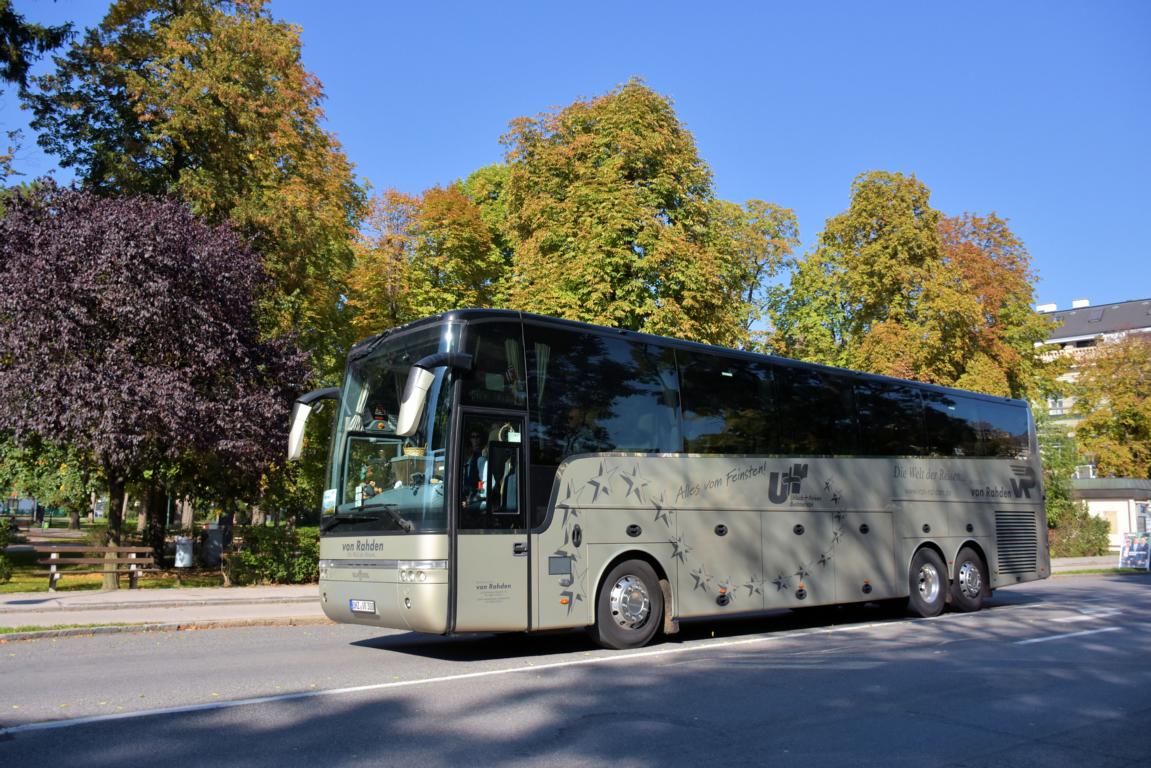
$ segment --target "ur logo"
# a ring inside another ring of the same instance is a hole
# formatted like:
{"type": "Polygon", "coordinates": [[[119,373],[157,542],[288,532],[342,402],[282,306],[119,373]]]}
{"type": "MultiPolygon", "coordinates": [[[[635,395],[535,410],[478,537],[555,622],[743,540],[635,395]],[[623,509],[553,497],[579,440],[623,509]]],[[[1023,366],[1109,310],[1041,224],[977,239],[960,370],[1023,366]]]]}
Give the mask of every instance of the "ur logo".
{"type": "Polygon", "coordinates": [[[1037,484],[1035,472],[1032,467],[1028,467],[1012,466],[1012,471],[1017,477],[1010,480],[1013,495],[1016,499],[1025,497],[1031,499],[1030,491],[1036,488],[1037,484]]]}
{"type": "Polygon", "coordinates": [[[769,482],[769,497],[772,502],[778,504],[785,503],[791,494],[800,492],[802,480],[808,476],[808,464],[793,464],[789,471],[781,475],[778,471],[770,473],[769,482]]]}

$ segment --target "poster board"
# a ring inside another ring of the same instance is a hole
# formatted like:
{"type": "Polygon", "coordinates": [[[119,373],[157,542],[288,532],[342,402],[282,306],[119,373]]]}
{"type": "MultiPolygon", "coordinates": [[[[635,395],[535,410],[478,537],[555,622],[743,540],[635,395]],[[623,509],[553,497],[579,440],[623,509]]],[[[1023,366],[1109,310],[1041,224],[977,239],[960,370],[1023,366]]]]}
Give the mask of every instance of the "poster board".
{"type": "Polygon", "coordinates": [[[1146,570],[1151,570],[1151,533],[1147,532],[1125,533],[1120,553],[1119,568],[1132,568],[1146,570]]]}

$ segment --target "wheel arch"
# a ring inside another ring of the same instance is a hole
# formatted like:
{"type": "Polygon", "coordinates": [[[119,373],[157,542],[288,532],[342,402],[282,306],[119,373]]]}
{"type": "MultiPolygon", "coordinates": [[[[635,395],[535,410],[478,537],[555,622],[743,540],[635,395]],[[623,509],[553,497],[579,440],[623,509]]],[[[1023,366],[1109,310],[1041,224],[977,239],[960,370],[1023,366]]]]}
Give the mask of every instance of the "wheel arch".
{"type": "MultiPolygon", "coordinates": [[[[918,542],[915,547],[909,550],[902,571],[901,582],[906,586],[907,577],[911,572],[912,563],[919,552],[925,549],[933,551],[941,560],[947,573],[947,586],[949,587],[951,582],[953,558],[948,557],[939,543],[933,540],[927,540],[918,542]]],[[[950,602],[950,589],[946,589],[945,601],[950,602]]]]}
{"type": "Polygon", "coordinates": [[[620,551],[604,562],[603,566],[598,570],[594,583],[595,587],[594,600],[598,600],[606,576],[619,564],[627,560],[639,560],[645,562],[653,568],[664,592],[664,614],[668,617],[676,616],[675,599],[675,591],[672,587],[673,583],[666,568],[659,558],[650,552],[642,549],[626,549],[620,551]]]}
{"type": "Polygon", "coordinates": [[[991,586],[990,571],[990,560],[984,547],[977,541],[973,539],[966,539],[955,549],[954,554],[950,559],[944,559],[948,566],[949,576],[950,581],[955,581],[955,569],[960,553],[963,549],[968,548],[975,552],[982,560],[984,571],[984,595],[990,597],[993,591],[991,586]]]}

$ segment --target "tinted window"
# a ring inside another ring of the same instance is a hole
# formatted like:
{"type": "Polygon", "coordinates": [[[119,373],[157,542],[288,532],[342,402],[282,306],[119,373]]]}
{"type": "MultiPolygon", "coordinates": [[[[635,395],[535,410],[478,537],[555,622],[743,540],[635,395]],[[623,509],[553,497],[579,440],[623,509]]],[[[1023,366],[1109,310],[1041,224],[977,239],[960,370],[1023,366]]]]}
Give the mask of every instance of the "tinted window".
{"type": "Polygon", "coordinates": [[[860,452],[865,455],[888,456],[904,456],[923,455],[926,451],[923,408],[918,389],[910,386],[881,382],[856,382],[854,387],[860,434],[860,452]]]}
{"type": "Polygon", "coordinates": [[[1020,404],[979,401],[977,405],[978,423],[982,446],[982,455],[1006,457],[1026,458],[1029,454],[1028,417],[1026,408],[1020,404]]]}
{"type": "Polygon", "coordinates": [[[779,367],[776,371],[779,423],[780,451],[785,454],[811,455],[851,455],[857,452],[857,431],[851,385],[844,377],[827,372],[799,368],[779,367]]]}
{"type": "Polygon", "coordinates": [[[600,451],[675,452],[683,450],[678,425],[678,384],[673,353],[668,349],[598,334],[561,331],[528,326],[525,330],[528,350],[529,403],[532,420],[532,461],[555,466],[567,456],[600,451]]]}
{"type": "Polygon", "coordinates": [[[462,404],[469,405],[508,408],[522,408],[526,403],[525,365],[520,324],[509,322],[490,322],[468,325],[463,351],[472,354],[474,367],[462,379],[462,404]]]}
{"type": "Polygon", "coordinates": [[[930,454],[942,456],[980,456],[981,451],[976,423],[978,419],[976,399],[927,390],[922,390],[922,397],[924,402],[930,454]]]}
{"type": "Polygon", "coordinates": [[[772,393],[772,371],[766,364],[727,359],[713,355],[677,352],[683,400],[683,431],[686,451],[707,454],[726,453],[749,454],[771,453],[774,449],[775,415],[772,393]]]}

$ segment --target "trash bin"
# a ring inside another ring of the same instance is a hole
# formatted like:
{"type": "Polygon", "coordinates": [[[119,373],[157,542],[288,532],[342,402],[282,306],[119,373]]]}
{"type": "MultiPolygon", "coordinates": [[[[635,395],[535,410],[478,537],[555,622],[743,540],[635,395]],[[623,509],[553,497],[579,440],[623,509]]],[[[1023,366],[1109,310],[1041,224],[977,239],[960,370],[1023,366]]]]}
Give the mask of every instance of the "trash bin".
{"type": "Polygon", "coordinates": [[[193,541],[191,537],[177,536],[175,542],[176,542],[175,555],[175,567],[180,568],[190,568],[193,564],[193,541]]]}
{"type": "Polygon", "coordinates": [[[202,564],[206,567],[216,567],[220,565],[223,551],[223,531],[218,524],[208,524],[202,534],[201,557],[202,564]]]}

